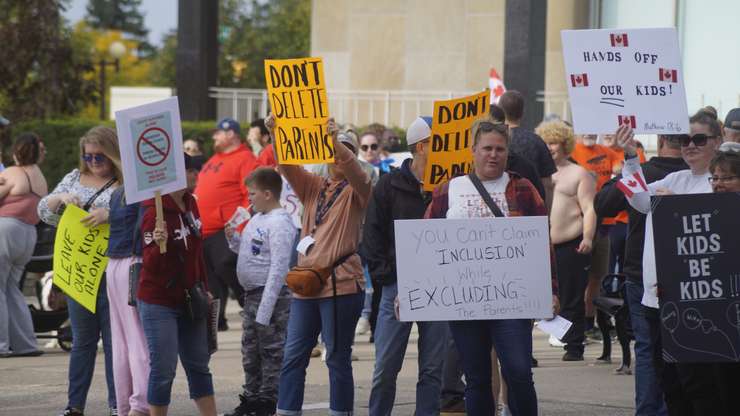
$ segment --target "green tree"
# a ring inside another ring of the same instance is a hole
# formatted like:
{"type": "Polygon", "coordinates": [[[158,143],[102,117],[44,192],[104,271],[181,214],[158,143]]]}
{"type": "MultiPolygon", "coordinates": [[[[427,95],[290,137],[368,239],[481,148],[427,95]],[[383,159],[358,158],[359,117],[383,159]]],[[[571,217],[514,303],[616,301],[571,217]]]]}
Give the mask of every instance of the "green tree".
{"type": "Polygon", "coordinates": [[[144,16],[139,10],[142,0],[89,0],[86,10],[87,14],[86,19],[90,26],[96,29],[105,30],[114,30],[123,32],[130,35],[139,42],[139,51],[141,56],[148,56],[154,52],[154,48],[147,41],[148,30],[144,24],[144,16]]]}
{"type": "Polygon", "coordinates": [[[310,49],[310,22],[311,0],[273,0],[269,2],[258,0],[222,0],[220,7],[220,20],[222,39],[219,61],[219,85],[250,88],[265,88],[264,59],[275,59],[294,58],[308,56],[310,49]]]}
{"type": "Polygon", "coordinates": [[[77,43],[62,17],[61,13],[67,2],[63,0],[0,0],[0,46],[0,81],[0,112],[12,120],[47,117],[61,115],[74,114],[87,103],[95,98],[95,83],[85,78],[85,74],[92,70],[88,49],[77,43]]]}
{"type": "Polygon", "coordinates": [[[174,88],[176,85],[176,60],[177,38],[177,31],[174,29],[163,36],[162,45],[156,52],[152,58],[151,75],[151,80],[155,85],[174,88]]]}

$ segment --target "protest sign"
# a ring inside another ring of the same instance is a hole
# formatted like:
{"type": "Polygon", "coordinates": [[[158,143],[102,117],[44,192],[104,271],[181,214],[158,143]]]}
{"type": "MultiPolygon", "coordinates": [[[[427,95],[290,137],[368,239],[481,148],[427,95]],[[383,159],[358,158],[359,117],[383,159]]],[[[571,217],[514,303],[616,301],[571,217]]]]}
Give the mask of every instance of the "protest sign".
{"type": "Polygon", "coordinates": [[[126,200],[129,204],[153,198],[156,192],[166,194],[186,188],[186,178],[182,142],[182,136],[178,100],[176,96],[164,100],[115,112],[124,182],[126,200]]]}
{"type": "Polygon", "coordinates": [[[400,305],[400,317],[402,321],[428,321],[552,318],[552,301],[549,233],[547,216],[473,219],[395,220],[395,230],[398,294],[400,305]]]}
{"type": "Polygon", "coordinates": [[[565,30],[561,32],[567,86],[573,116],[574,130],[576,134],[613,134],[621,124],[629,125],[636,133],[653,134],[679,134],[689,132],[688,113],[678,40],[675,28],[658,28],[654,29],[625,29],[565,30]]]}
{"type": "Polygon", "coordinates": [[[334,152],[332,138],[326,133],[326,124],[329,117],[322,58],[302,58],[285,60],[265,60],[264,65],[269,100],[272,112],[276,117],[275,138],[275,148],[280,164],[309,164],[334,162],[334,152]]]}
{"type": "Polygon", "coordinates": [[[660,309],[663,355],[665,362],[740,362],[740,255],[740,234],[738,230],[738,214],[740,210],[740,194],[735,193],[653,196],[653,227],[658,285],[660,289],[660,309]]]}
{"type": "Polygon", "coordinates": [[[458,99],[434,102],[434,107],[431,137],[431,144],[424,175],[424,190],[431,191],[437,186],[457,176],[469,173],[472,169],[472,163],[473,159],[471,151],[473,139],[470,135],[470,128],[475,120],[488,115],[490,94],[487,90],[481,93],[458,99]]]}
{"type": "Polygon", "coordinates": [[[76,206],[67,205],[57,227],[54,246],[53,265],[53,283],[73,299],[91,312],[95,314],[97,297],[101,280],[106,268],[108,260],[106,256],[109,236],[109,223],[89,228],[81,223],[82,218],[86,217],[89,213],[76,206]]]}

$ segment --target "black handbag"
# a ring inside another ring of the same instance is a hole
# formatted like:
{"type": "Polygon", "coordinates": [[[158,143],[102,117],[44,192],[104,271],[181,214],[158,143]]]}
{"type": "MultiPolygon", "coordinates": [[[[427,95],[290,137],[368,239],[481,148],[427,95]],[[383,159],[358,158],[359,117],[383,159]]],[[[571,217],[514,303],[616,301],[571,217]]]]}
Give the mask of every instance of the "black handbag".
{"type": "Polygon", "coordinates": [[[192,321],[196,321],[204,319],[209,315],[209,298],[202,282],[198,280],[193,287],[185,290],[185,310],[187,315],[192,321]]]}

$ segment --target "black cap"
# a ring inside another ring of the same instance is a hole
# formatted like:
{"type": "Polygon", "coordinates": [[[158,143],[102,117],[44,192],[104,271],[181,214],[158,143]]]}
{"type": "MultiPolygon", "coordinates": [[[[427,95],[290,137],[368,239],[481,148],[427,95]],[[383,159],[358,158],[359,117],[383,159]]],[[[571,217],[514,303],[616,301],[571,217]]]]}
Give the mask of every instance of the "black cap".
{"type": "Polygon", "coordinates": [[[740,108],[734,108],[727,113],[724,124],[724,128],[729,128],[735,130],[740,130],[740,108]]]}

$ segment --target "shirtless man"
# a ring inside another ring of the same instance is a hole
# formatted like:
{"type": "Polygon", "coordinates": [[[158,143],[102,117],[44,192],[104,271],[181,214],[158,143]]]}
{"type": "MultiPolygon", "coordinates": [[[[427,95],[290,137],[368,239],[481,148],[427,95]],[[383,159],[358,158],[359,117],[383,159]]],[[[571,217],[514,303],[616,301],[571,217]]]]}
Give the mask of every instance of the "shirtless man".
{"type": "Polygon", "coordinates": [[[563,361],[583,361],[584,321],[585,309],[584,296],[588,278],[588,270],[597,220],[593,205],[596,188],[595,179],[586,169],[568,160],[575,144],[572,128],[560,121],[553,121],[541,123],[536,132],[548,146],[558,171],[552,177],[554,187],[553,194],[553,202],[550,214],[551,228],[550,234],[555,250],[561,308],[560,315],[574,323],[562,340],[565,350],[563,361]]]}

